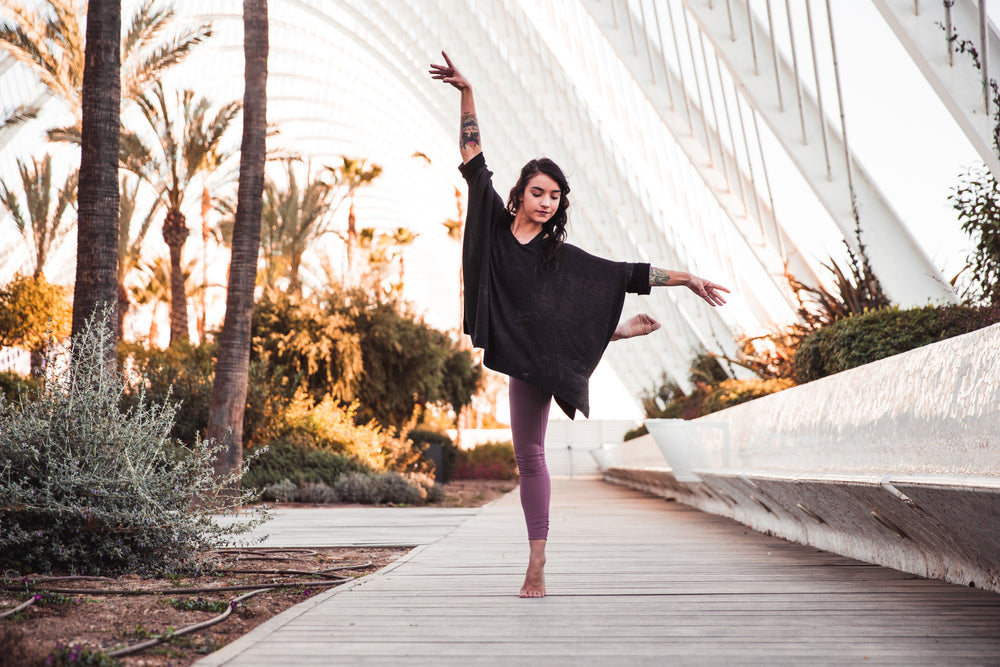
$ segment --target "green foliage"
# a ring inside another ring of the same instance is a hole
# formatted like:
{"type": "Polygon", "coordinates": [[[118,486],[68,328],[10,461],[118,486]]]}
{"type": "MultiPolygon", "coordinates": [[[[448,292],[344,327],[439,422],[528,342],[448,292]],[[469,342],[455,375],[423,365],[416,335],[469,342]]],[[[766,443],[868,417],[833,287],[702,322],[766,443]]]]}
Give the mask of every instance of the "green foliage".
{"type": "Polygon", "coordinates": [[[455,473],[455,479],[478,479],[517,480],[519,477],[512,443],[509,441],[500,443],[484,443],[467,450],[459,450],[455,473]]]}
{"type": "Polygon", "coordinates": [[[270,294],[255,307],[253,330],[254,349],[252,357],[269,368],[283,368],[287,374],[302,376],[304,385],[316,401],[326,396],[345,402],[358,399],[358,421],[374,420],[385,427],[403,431],[418,406],[429,403],[450,405],[457,410],[469,403],[480,382],[481,370],[468,351],[460,349],[448,336],[424,323],[401,303],[359,290],[332,290],[316,298],[302,298],[281,294],[270,294]]]}
{"type": "Polygon", "coordinates": [[[969,235],[975,245],[969,258],[967,268],[969,272],[968,280],[971,291],[969,302],[1000,306],[1000,191],[992,173],[984,164],[971,168],[960,176],[959,183],[949,196],[964,232],[969,235]]]}
{"type": "MultiPolygon", "coordinates": [[[[196,346],[178,342],[166,349],[148,348],[140,344],[119,343],[119,362],[128,379],[123,404],[126,409],[135,405],[142,392],[149,401],[158,402],[170,401],[178,404],[171,437],[184,442],[192,442],[199,437],[204,437],[207,430],[210,400],[213,387],[217,346],[210,342],[196,346]]],[[[247,401],[244,416],[244,438],[246,443],[253,445],[273,437],[275,430],[294,394],[297,378],[280,367],[269,368],[259,362],[250,362],[247,401]]]]}
{"type": "Polygon", "coordinates": [[[1000,305],[984,309],[965,306],[926,307],[905,310],[890,308],[843,319],[835,324],[821,329],[808,336],[800,345],[794,359],[796,380],[800,383],[807,382],[951,337],[972,331],[1000,321],[1000,305]]]}
{"type": "Polygon", "coordinates": [[[638,438],[648,434],[649,432],[646,426],[644,424],[637,427],[626,432],[623,437],[623,442],[638,438]]]}
{"type": "Polygon", "coordinates": [[[704,400],[701,415],[708,414],[767,395],[781,391],[796,385],[791,379],[766,379],[754,378],[741,380],[735,379],[727,379],[712,388],[704,400]]]}
{"type": "Polygon", "coordinates": [[[244,489],[266,488],[286,480],[297,488],[299,484],[322,483],[333,486],[339,477],[350,472],[368,472],[372,469],[349,455],[315,447],[312,441],[291,437],[277,440],[268,446],[251,462],[247,471],[243,478],[244,489]]]}
{"type": "Polygon", "coordinates": [[[333,488],[323,483],[306,483],[298,491],[296,498],[299,502],[318,504],[327,504],[337,502],[339,497],[333,488]]]}
{"type": "Polygon", "coordinates": [[[351,502],[367,504],[376,504],[382,500],[382,486],[377,475],[359,472],[345,475],[338,480],[334,488],[339,497],[346,502],[351,502]]]}
{"type": "Polygon", "coordinates": [[[68,288],[48,283],[43,275],[36,277],[18,276],[0,290],[0,346],[18,346],[34,352],[42,351],[53,342],[69,337],[72,321],[72,306],[68,288]]]}
{"type": "Polygon", "coordinates": [[[188,598],[168,598],[163,601],[175,609],[181,611],[202,611],[220,614],[224,612],[229,606],[229,602],[224,600],[207,600],[199,597],[194,599],[188,598]]]}
{"type": "Polygon", "coordinates": [[[271,501],[290,502],[294,501],[299,491],[299,487],[288,479],[283,479],[282,481],[268,486],[263,490],[262,498],[267,501],[271,501]]]}
{"type": "Polygon", "coordinates": [[[442,488],[434,483],[433,479],[426,475],[418,474],[403,474],[395,472],[378,474],[367,473],[352,473],[345,475],[338,480],[334,488],[340,499],[346,502],[369,504],[385,503],[396,504],[419,504],[425,502],[436,502],[442,500],[444,493],[442,488]]]}
{"type": "Polygon", "coordinates": [[[690,381],[695,385],[701,384],[708,385],[715,385],[729,378],[729,376],[726,371],[721,365],[720,360],[717,356],[706,351],[702,351],[695,356],[691,363],[690,370],[690,381]]]}
{"type": "Polygon", "coordinates": [[[33,400],[39,393],[41,389],[41,383],[36,379],[24,377],[14,372],[0,372],[0,394],[5,400],[7,405],[12,406],[20,405],[22,397],[28,401],[33,400]]]}
{"type": "MultiPolygon", "coordinates": [[[[682,419],[694,419],[795,385],[794,381],[784,378],[735,380],[728,378],[713,355],[703,352],[693,359],[690,371],[690,380],[694,388],[690,394],[685,395],[676,384],[668,380],[664,374],[661,385],[643,394],[643,404],[648,418],[682,419]]],[[[643,425],[625,434],[625,441],[645,434],[649,432],[643,425]]]]}
{"type": "Polygon", "coordinates": [[[180,341],[166,349],[147,348],[140,344],[120,343],[119,348],[119,363],[128,370],[123,406],[126,410],[137,405],[143,396],[149,401],[162,403],[169,400],[178,404],[170,437],[186,443],[191,443],[204,436],[207,428],[213,381],[216,349],[214,345],[205,343],[195,346],[180,341]]]}
{"type": "Polygon", "coordinates": [[[43,663],[47,667],[63,667],[73,665],[90,665],[98,667],[116,667],[122,663],[120,661],[99,650],[92,649],[81,644],[69,645],[64,645],[57,643],[56,650],[49,654],[43,663]]]}
{"type": "Polygon", "coordinates": [[[260,523],[260,519],[222,527],[214,522],[213,513],[252,499],[251,494],[229,499],[221,494],[235,480],[215,477],[212,462],[217,447],[196,439],[189,447],[177,447],[168,435],[173,427],[174,405],[149,402],[142,395],[131,410],[120,410],[125,387],[120,374],[103,362],[102,353],[111,335],[107,328],[92,320],[73,341],[71,369],[51,358],[45,388],[38,400],[22,403],[17,411],[0,404],[0,567],[20,571],[58,569],[91,574],[127,572],[160,573],[190,566],[201,550],[214,547],[260,523]]]}
{"type": "Polygon", "coordinates": [[[478,384],[480,369],[472,364],[472,359],[443,333],[434,329],[395,302],[374,300],[357,314],[356,326],[360,339],[364,363],[357,394],[362,406],[362,415],[376,419],[379,423],[401,427],[412,415],[417,404],[457,401],[451,405],[457,410],[468,403],[478,384]]]}
{"type": "Polygon", "coordinates": [[[270,368],[283,368],[287,374],[300,377],[302,383],[317,400],[328,394],[339,400],[348,401],[354,398],[362,370],[362,352],[358,335],[354,327],[354,312],[345,304],[334,310],[322,306],[315,300],[282,293],[269,293],[255,305],[252,329],[253,344],[251,358],[270,368]]]}

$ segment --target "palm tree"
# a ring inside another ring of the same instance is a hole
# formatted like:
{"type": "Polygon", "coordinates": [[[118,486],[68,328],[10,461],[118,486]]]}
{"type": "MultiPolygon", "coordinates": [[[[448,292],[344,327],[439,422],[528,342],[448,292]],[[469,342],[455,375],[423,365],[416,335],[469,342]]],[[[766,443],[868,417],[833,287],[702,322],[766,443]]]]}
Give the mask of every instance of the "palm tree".
{"type": "Polygon", "coordinates": [[[399,261],[398,281],[389,285],[387,291],[402,292],[405,279],[404,248],[414,243],[419,234],[415,234],[407,227],[398,227],[391,233],[383,233],[376,235],[374,228],[364,228],[360,230],[358,239],[359,247],[367,252],[368,272],[364,279],[372,289],[378,290],[385,288],[384,284],[394,262],[399,261]]]}
{"type": "Polygon", "coordinates": [[[139,141],[134,147],[135,172],[156,187],[167,210],[162,229],[163,238],[170,251],[171,263],[171,343],[189,341],[186,292],[181,264],[182,249],[189,233],[185,216],[181,210],[186,195],[198,178],[206,178],[207,174],[233,155],[221,148],[223,138],[240,111],[241,105],[238,101],[227,103],[210,116],[212,104],[205,98],[195,98],[194,91],[186,90],[177,95],[176,107],[169,103],[162,83],[158,82],[153,87],[152,94],[139,97],[138,104],[158,140],[153,146],[147,147],[139,141]]]}
{"type": "MultiPolygon", "coordinates": [[[[77,120],[71,127],[50,130],[50,139],[79,141],[84,65],[84,35],[81,29],[84,3],[73,0],[46,0],[38,4],[9,0],[1,15],[8,19],[0,25],[0,47],[31,69],[50,94],[64,103],[77,120]]],[[[159,6],[158,0],[144,0],[134,11],[120,40],[121,98],[124,103],[138,99],[151,82],[158,81],[164,71],[187,57],[192,49],[213,34],[209,24],[177,30],[170,28],[175,12],[168,6],[159,6]]],[[[1,124],[21,122],[37,115],[39,108],[18,110],[1,124]]]]}
{"type": "Polygon", "coordinates": [[[42,275],[47,261],[54,250],[72,229],[73,220],[65,214],[75,203],[78,175],[78,170],[72,171],[59,189],[53,203],[52,190],[52,155],[46,154],[43,158],[35,160],[28,164],[18,159],[17,164],[26,208],[22,210],[19,198],[7,184],[0,180],[0,201],[7,209],[33,255],[34,264],[32,271],[35,279],[42,275]]]}
{"type": "MultiPolygon", "coordinates": [[[[73,305],[73,335],[79,334],[89,319],[104,309],[113,315],[117,299],[117,248],[119,196],[117,177],[120,131],[120,38],[121,0],[90,0],[87,14],[86,63],[82,84],[82,136],[78,202],[79,211],[76,277],[73,305]]],[[[116,359],[115,318],[111,317],[104,323],[110,330],[104,353],[105,362],[112,368],[116,359]]]]}
{"type": "Polygon", "coordinates": [[[281,190],[272,181],[266,185],[262,226],[262,249],[264,253],[266,269],[273,279],[268,283],[273,289],[275,278],[287,277],[289,291],[300,295],[302,288],[300,272],[303,254],[315,241],[331,231],[332,214],[343,200],[345,195],[319,176],[314,177],[308,165],[306,182],[300,190],[291,160],[286,160],[287,189],[281,190]]]}
{"type": "Polygon", "coordinates": [[[125,283],[130,274],[140,267],[143,245],[148,232],[162,203],[160,199],[155,199],[133,234],[132,223],[138,205],[140,180],[136,178],[130,180],[127,176],[122,176],[120,184],[120,205],[118,239],[118,253],[117,290],[118,298],[117,337],[122,339],[124,319],[130,309],[131,301],[125,283]]]}
{"type": "MultiPolygon", "coordinates": [[[[215,463],[216,475],[221,477],[239,470],[242,465],[242,437],[248,378],[254,293],[260,238],[262,199],[266,153],[266,105],[267,62],[269,50],[267,0],[243,0],[245,74],[244,115],[236,214],[227,295],[226,314],[220,338],[207,433],[208,438],[228,445],[217,457],[215,463]]],[[[239,489],[234,487],[230,492],[238,498],[239,489]]]]}
{"type": "Polygon", "coordinates": [[[350,201],[348,220],[348,228],[345,235],[337,233],[346,245],[347,270],[345,283],[352,285],[356,284],[353,252],[358,240],[354,207],[354,200],[355,192],[361,187],[371,184],[382,172],[382,167],[376,164],[368,165],[367,160],[349,158],[341,155],[342,163],[341,167],[326,167],[329,171],[333,173],[337,181],[346,191],[346,195],[350,201]]]}

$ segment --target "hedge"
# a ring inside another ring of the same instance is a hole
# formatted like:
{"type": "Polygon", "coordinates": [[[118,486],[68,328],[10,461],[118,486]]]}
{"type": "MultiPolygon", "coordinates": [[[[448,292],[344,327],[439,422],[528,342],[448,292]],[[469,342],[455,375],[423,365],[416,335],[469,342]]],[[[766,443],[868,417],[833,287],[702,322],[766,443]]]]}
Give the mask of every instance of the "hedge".
{"type": "Polygon", "coordinates": [[[795,380],[801,384],[935,342],[966,333],[1000,322],[1000,306],[978,308],[956,305],[952,306],[928,306],[910,309],[888,308],[846,318],[812,333],[801,342],[794,359],[795,380]]]}

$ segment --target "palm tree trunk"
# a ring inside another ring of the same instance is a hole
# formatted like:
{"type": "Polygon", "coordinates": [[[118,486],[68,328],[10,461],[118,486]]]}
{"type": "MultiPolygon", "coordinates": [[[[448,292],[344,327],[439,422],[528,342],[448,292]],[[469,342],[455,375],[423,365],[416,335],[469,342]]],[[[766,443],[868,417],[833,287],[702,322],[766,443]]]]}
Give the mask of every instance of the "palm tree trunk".
{"type": "Polygon", "coordinates": [[[110,332],[104,358],[113,365],[116,355],[114,329],[116,320],[115,311],[117,299],[117,253],[119,214],[118,166],[120,126],[120,74],[121,0],[90,0],[87,15],[85,62],[82,90],[82,128],[81,159],[78,195],[78,242],[72,330],[74,337],[96,311],[107,309],[109,317],[104,323],[110,332]]]}
{"type": "MultiPolygon", "coordinates": [[[[265,160],[267,59],[268,55],[268,29],[267,0],[243,0],[245,74],[244,116],[236,215],[232,241],[232,258],[229,272],[226,313],[220,338],[207,435],[211,439],[227,442],[227,448],[217,455],[214,468],[218,477],[238,470],[242,464],[242,433],[248,378],[254,291],[259,249],[265,160]]],[[[239,493],[239,488],[232,488],[231,493],[239,493]]]]}
{"type": "Polygon", "coordinates": [[[167,213],[162,230],[162,235],[169,249],[171,264],[170,274],[171,296],[170,321],[170,345],[189,342],[189,330],[185,282],[181,261],[182,249],[189,233],[185,217],[179,210],[173,209],[167,213]]]}
{"type": "Polygon", "coordinates": [[[197,328],[200,344],[205,342],[205,337],[207,314],[207,292],[208,288],[207,273],[207,247],[209,240],[210,232],[208,222],[208,214],[211,209],[211,199],[207,187],[203,185],[201,213],[202,223],[202,281],[200,299],[201,311],[197,321],[197,328]]]}

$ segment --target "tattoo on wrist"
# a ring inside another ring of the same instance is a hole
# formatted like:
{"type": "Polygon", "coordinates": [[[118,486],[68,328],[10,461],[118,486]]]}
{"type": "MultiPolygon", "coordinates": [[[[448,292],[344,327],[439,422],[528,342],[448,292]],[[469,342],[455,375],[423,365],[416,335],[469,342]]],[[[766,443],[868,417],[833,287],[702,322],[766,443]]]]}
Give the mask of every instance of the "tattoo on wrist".
{"type": "Polygon", "coordinates": [[[469,149],[474,150],[480,147],[480,133],[475,113],[467,112],[462,115],[461,126],[460,149],[469,149]]]}
{"type": "Polygon", "coordinates": [[[651,286],[664,286],[668,285],[671,278],[668,271],[660,268],[652,267],[651,266],[649,280],[651,286]]]}

